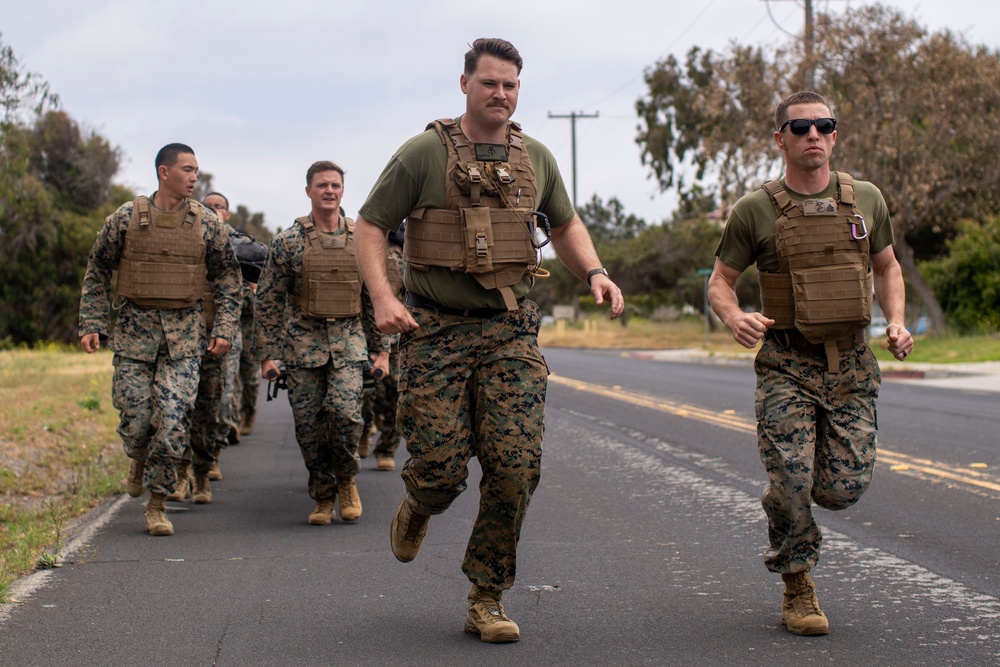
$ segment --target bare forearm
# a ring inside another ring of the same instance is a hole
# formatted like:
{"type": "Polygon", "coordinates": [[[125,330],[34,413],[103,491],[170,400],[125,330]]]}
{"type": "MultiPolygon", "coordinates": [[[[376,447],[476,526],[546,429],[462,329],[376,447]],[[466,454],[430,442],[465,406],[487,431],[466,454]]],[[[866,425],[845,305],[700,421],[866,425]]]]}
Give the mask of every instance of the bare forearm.
{"type": "Polygon", "coordinates": [[[388,249],[388,243],[383,229],[359,216],[357,223],[355,234],[357,242],[357,259],[359,268],[366,286],[373,302],[378,303],[390,298],[395,298],[388,277],[386,267],[386,260],[388,249]]]}
{"type": "Polygon", "coordinates": [[[559,258],[575,276],[585,280],[588,272],[592,269],[600,267],[601,263],[588,231],[580,218],[576,215],[568,224],[552,230],[552,244],[559,258]]]}
{"type": "Polygon", "coordinates": [[[874,284],[875,296],[888,324],[894,324],[905,325],[905,285],[900,264],[894,263],[881,272],[876,271],[874,278],[874,284]]]}
{"type": "Polygon", "coordinates": [[[733,287],[721,277],[713,276],[708,282],[708,298],[713,311],[728,328],[733,329],[731,323],[735,317],[741,313],[736,293],[733,287]]]}

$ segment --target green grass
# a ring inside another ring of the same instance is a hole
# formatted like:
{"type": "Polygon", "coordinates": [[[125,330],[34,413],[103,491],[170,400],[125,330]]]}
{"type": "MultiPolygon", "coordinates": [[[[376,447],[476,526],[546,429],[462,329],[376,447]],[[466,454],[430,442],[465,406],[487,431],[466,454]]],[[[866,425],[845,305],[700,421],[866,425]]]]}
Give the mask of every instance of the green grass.
{"type": "Polygon", "coordinates": [[[46,346],[41,349],[0,352],[0,602],[9,601],[12,583],[34,569],[57,566],[65,535],[65,526],[106,498],[120,492],[127,465],[116,434],[117,414],[110,404],[112,366],[109,352],[87,355],[62,346],[46,346]]]}
{"type": "MultiPolygon", "coordinates": [[[[993,336],[945,337],[919,336],[915,339],[913,351],[907,359],[907,363],[977,363],[993,361],[1000,361],[1000,335],[993,336]]],[[[873,341],[873,349],[879,361],[895,361],[894,357],[882,346],[873,341]]]]}

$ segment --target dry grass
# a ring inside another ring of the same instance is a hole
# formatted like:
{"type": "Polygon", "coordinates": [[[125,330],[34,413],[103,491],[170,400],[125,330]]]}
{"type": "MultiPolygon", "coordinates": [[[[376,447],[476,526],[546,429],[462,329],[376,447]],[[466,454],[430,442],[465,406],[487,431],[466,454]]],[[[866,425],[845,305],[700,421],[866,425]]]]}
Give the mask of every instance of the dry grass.
{"type": "Polygon", "coordinates": [[[562,321],[544,326],[538,336],[541,346],[562,347],[620,349],[680,349],[695,348],[718,354],[746,354],[750,351],[737,344],[728,330],[724,329],[706,333],[703,321],[693,319],[666,323],[630,318],[625,327],[618,321],[610,321],[606,315],[594,316],[575,323],[562,321]]]}
{"type": "Polygon", "coordinates": [[[0,352],[0,601],[7,600],[10,583],[31,570],[37,562],[47,562],[59,553],[64,523],[90,510],[102,499],[120,490],[126,463],[115,431],[117,412],[111,405],[111,354],[87,355],[54,346],[43,350],[0,352]]]}

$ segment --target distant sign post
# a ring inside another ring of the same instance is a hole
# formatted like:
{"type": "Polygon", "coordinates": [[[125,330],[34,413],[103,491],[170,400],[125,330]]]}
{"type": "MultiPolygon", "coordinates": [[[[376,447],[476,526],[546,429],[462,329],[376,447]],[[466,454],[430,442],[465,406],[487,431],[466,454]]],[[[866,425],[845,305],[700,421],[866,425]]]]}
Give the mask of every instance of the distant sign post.
{"type": "Polygon", "coordinates": [[[703,276],[703,292],[704,314],[704,338],[703,347],[707,348],[708,344],[709,324],[709,311],[708,288],[708,282],[712,272],[712,268],[699,268],[697,271],[698,275],[703,276]]]}

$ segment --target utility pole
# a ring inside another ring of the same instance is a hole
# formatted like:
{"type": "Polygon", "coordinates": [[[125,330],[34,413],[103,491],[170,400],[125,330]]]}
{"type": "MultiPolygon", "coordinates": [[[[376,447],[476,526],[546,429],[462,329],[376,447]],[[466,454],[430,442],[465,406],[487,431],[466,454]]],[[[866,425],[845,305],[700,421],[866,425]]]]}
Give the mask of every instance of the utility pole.
{"type": "MultiPolygon", "coordinates": [[[[804,0],[805,17],[805,21],[803,33],[803,47],[805,63],[805,67],[803,85],[803,90],[814,90],[815,80],[814,72],[815,68],[814,47],[814,23],[813,0],[804,0]]],[[[768,5],[768,11],[770,15],[770,0],[764,0],[768,5]]],[[[778,27],[787,33],[780,25],[778,27]]],[[[774,21],[773,14],[772,21],[774,21]]]]}
{"type": "Polygon", "coordinates": [[[599,112],[591,114],[585,114],[582,112],[572,112],[568,114],[554,114],[549,111],[548,118],[569,118],[571,122],[572,148],[572,202],[575,209],[577,202],[577,187],[576,132],[576,118],[598,118],[599,112]]]}
{"type": "Polygon", "coordinates": [[[813,11],[812,0],[805,0],[804,48],[806,60],[806,68],[804,74],[804,89],[810,91],[814,90],[814,55],[813,11]]]}

